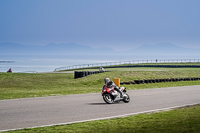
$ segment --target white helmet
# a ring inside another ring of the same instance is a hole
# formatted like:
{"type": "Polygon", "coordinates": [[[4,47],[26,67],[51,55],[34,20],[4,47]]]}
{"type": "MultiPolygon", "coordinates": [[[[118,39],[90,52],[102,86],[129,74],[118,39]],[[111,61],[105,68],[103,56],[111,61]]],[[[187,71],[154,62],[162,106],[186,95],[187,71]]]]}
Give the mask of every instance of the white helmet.
{"type": "Polygon", "coordinates": [[[104,81],[105,85],[106,84],[111,80],[109,78],[105,78],[104,81]]]}

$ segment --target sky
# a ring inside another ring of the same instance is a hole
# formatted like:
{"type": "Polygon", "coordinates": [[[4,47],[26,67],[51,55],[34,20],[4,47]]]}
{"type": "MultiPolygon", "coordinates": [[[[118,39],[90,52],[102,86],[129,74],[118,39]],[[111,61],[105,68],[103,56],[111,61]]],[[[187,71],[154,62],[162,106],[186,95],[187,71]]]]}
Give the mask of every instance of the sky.
{"type": "Polygon", "coordinates": [[[179,46],[190,48],[200,48],[200,0],[0,0],[0,43],[9,42],[18,43],[28,45],[44,45],[50,43],[67,43],[72,42],[83,45],[87,45],[95,48],[104,47],[109,47],[118,50],[125,50],[138,47],[145,44],[156,44],[164,42],[167,42],[175,44],[179,46]]]}

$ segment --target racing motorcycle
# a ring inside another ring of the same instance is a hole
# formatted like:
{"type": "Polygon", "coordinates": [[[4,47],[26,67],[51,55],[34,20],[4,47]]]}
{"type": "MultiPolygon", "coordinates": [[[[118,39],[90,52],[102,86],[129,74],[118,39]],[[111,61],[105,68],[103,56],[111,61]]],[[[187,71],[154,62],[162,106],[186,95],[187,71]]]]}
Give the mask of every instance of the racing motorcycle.
{"type": "Polygon", "coordinates": [[[126,92],[126,88],[125,87],[121,87],[120,86],[119,91],[121,91],[122,94],[114,89],[114,87],[108,88],[106,87],[108,86],[105,86],[102,88],[102,92],[101,93],[103,97],[103,99],[106,103],[110,104],[115,103],[119,103],[121,101],[125,102],[123,103],[128,103],[130,101],[130,97],[129,96],[126,92]]]}

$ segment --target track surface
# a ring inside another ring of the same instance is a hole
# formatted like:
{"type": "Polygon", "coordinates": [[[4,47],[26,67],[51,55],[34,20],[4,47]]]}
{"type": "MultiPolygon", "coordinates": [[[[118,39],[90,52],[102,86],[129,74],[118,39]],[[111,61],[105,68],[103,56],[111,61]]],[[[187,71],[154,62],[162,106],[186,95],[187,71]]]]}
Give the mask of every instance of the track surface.
{"type": "Polygon", "coordinates": [[[33,127],[49,125],[79,121],[109,117],[128,114],[153,110],[165,108],[190,104],[195,104],[200,103],[200,85],[195,86],[175,87],[166,88],[150,89],[127,91],[131,99],[130,103],[125,103],[121,102],[117,104],[106,104],[103,100],[101,94],[84,94],[76,95],[60,96],[50,97],[30,98],[10,100],[0,100],[0,131],[13,129],[33,127]]]}

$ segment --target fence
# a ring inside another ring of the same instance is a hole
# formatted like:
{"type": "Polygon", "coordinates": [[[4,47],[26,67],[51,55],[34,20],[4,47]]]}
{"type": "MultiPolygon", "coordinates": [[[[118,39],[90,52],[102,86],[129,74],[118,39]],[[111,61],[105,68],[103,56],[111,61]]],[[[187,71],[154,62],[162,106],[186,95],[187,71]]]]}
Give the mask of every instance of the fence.
{"type": "Polygon", "coordinates": [[[88,64],[73,65],[64,67],[57,68],[54,70],[55,72],[58,71],[68,70],[79,69],[91,67],[100,67],[105,66],[103,67],[108,66],[117,65],[130,64],[134,64],[149,63],[196,63],[194,62],[199,63],[200,61],[200,59],[169,59],[161,60],[158,59],[154,60],[139,60],[127,61],[111,62],[100,63],[88,64]]]}

